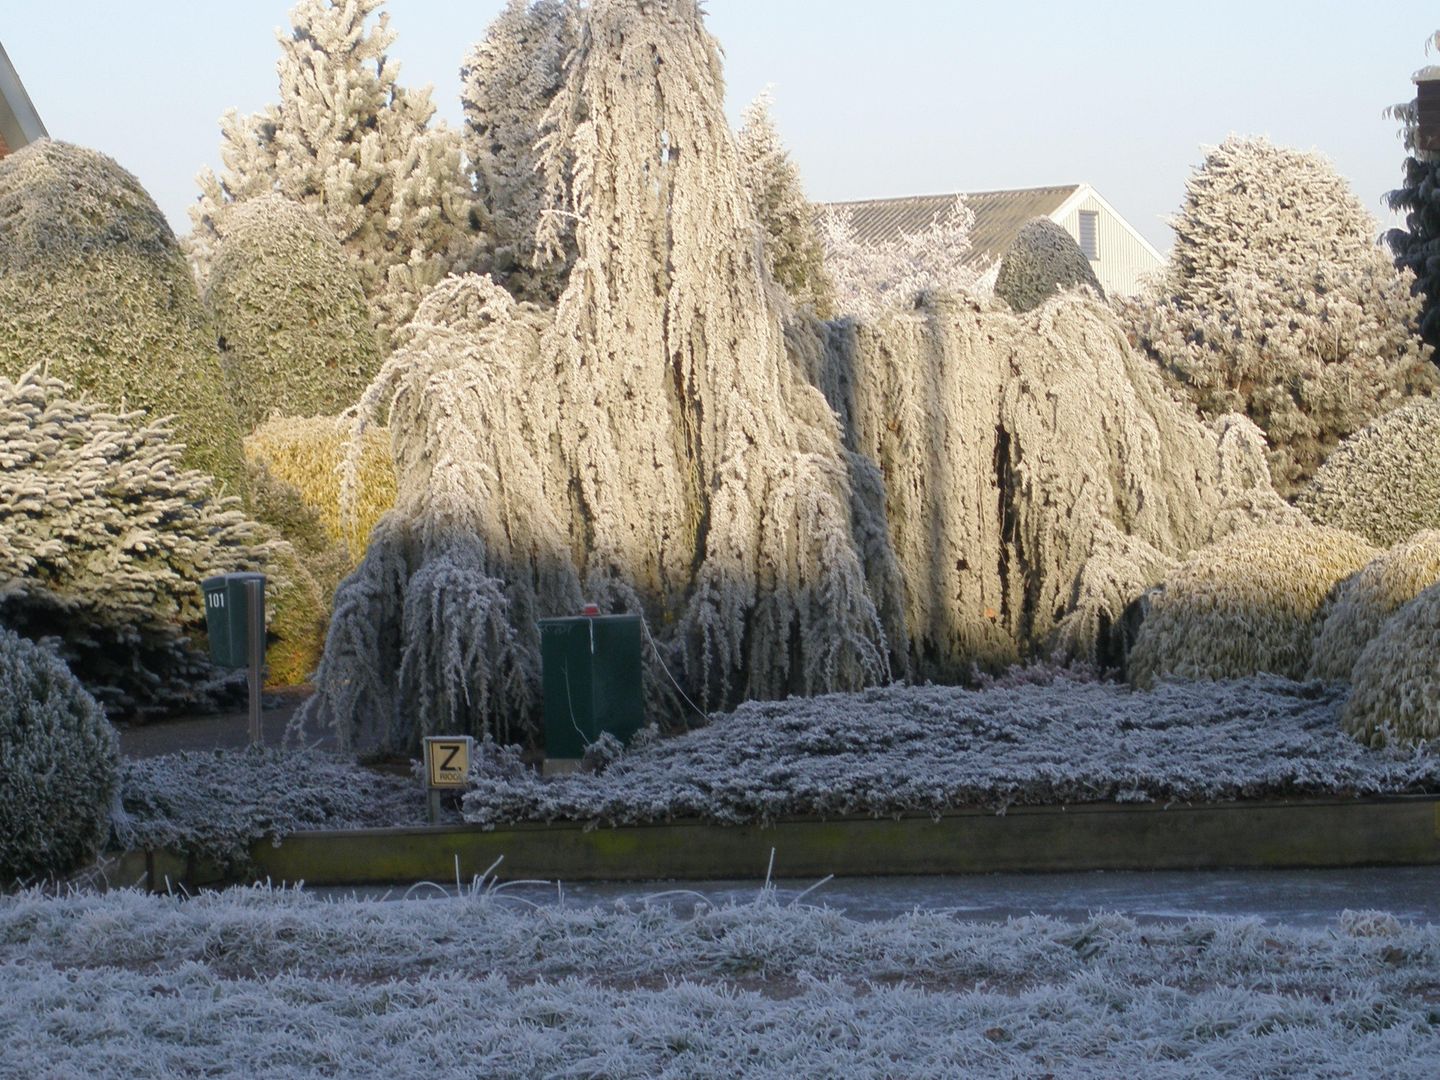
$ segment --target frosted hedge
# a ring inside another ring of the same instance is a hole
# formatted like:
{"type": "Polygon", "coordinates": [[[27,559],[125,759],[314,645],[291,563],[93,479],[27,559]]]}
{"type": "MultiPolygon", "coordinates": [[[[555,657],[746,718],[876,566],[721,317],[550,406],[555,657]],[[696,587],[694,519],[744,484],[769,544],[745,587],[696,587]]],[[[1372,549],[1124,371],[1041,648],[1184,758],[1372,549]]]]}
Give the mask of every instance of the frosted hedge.
{"type": "Polygon", "coordinates": [[[277,194],[246,199],[217,213],[218,238],[204,296],[215,317],[222,365],[245,432],[276,415],[289,417],[337,413],[353,405],[379,368],[381,356],[361,282],[332,232],[308,209],[277,194]]]}
{"type": "Polygon", "coordinates": [[[1440,632],[1440,585],[1431,585],[1391,616],[1360,654],[1352,673],[1353,689],[1343,717],[1346,729],[1371,746],[1403,744],[1440,745],[1440,632]]]}
{"type": "Polygon", "coordinates": [[[1160,678],[1227,679],[1265,672],[1299,680],[1310,670],[1315,639],[1344,583],[1380,553],[1359,536],[1338,529],[1305,525],[1284,525],[1246,531],[1202,549],[1180,566],[1148,599],[1148,609],[1127,662],[1128,675],[1138,686],[1149,686],[1160,678]]]}
{"type": "Polygon", "coordinates": [[[380,1074],[398,1077],[592,1075],[719,1079],[741,1075],[978,1077],[1052,1074],[1097,1080],[1123,1074],[1158,1078],[1382,1075],[1404,1080],[1429,1078],[1440,1046],[1435,974],[1440,968],[1440,933],[1373,912],[1348,913],[1325,931],[1304,931],[1247,920],[1198,919],[1155,925],[1103,913],[1077,923],[1034,917],[978,925],[942,912],[919,912],[878,923],[858,923],[835,911],[763,901],[679,916],[666,909],[526,909],[484,889],[460,901],[323,902],[305,894],[252,889],[185,899],[121,892],[50,899],[33,892],[0,899],[0,964],[5,972],[7,1009],[0,1016],[0,1069],[28,1075],[54,1071],[95,1076],[380,1074]]]}
{"type": "Polygon", "coordinates": [[[1440,400],[1414,401],[1383,415],[1341,443],[1298,496],[1296,505],[1315,522],[1356,532],[1380,547],[1394,545],[1422,530],[1440,528],[1440,400]]]}
{"type": "Polygon", "coordinates": [[[1427,529],[1381,554],[1343,584],[1326,614],[1313,648],[1309,677],[1348,681],[1359,655],[1395,612],[1426,589],[1440,582],[1440,532],[1427,529]]]}
{"type": "Polygon", "coordinates": [[[428,822],[423,791],[417,779],[379,773],[322,751],[251,748],[243,751],[187,752],[122,761],[118,781],[119,805],[109,843],[120,850],[167,849],[214,861],[228,872],[244,872],[252,843],[264,839],[276,842],[292,832],[313,829],[348,829],[422,825],[428,822]]]}
{"type": "Polygon", "coordinates": [[[1075,241],[1063,227],[1046,218],[1038,218],[1024,225],[1001,261],[994,285],[994,294],[1020,313],[1032,310],[1062,289],[1086,286],[1103,300],[1105,294],[1088,259],[1075,241]]]}

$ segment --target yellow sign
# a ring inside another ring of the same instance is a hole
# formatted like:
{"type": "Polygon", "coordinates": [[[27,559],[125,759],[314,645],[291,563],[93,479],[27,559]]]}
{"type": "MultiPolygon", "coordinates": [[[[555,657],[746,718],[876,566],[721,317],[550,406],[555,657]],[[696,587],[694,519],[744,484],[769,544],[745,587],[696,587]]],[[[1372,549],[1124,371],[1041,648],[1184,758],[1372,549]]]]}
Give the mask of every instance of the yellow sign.
{"type": "Polygon", "coordinates": [[[468,774],[473,740],[468,737],[426,737],[424,746],[428,784],[430,788],[465,788],[468,774]]]}

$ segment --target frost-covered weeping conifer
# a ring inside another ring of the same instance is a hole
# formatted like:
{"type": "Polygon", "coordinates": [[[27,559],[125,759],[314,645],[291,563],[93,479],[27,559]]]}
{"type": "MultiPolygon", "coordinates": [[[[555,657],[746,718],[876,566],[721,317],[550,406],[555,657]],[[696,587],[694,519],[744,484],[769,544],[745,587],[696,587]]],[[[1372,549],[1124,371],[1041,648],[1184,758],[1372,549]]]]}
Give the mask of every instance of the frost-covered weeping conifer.
{"type": "Polygon", "coordinates": [[[339,592],[315,709],[343,724],[398,724],[393,742],[412,743],[416,716],[478,732],[532,720],[537,662],[535,617],[573,611],[583,596],[614,610],[641,611],[695,698],[713,707],[741,699],[852,688],[889,677],[889,644],[903,640],[903,626],[882,627],[852,524],[851,465],[824,397],[800,378],[786,353],[785,299],[763,264],[759,232],[724,112],[719,53],[693,0],[599,0],[587,9],[579,47],[546,117],[541,159],[552,213],[541,217],[541,251],[564,256],[565,221],[575,221],[575,263],[554,316],[515,304],[485,279],[457,279],[434,291],[373,388],[368,407],[389,403],[399,485],[397,511],[380,523],[363,565],[339,592]]]}
{"type": "Polygon", "coordinates": [[[116,786],[118,749],[115,734],[100,707],[60,659],[51,652],[0,626],[0,889],[20,880],[70,872],[95,853],[109,831],[111,802],[116,786]]]}
{"type": "Polygon", "coordinates": [[[1415,393],[1429,393],[1437,383],[1426,345],[1415,335],[1419,304],[1411,295],[1412,274],[1397,271],[1375,240],[1379,227],[1334,168],[1321,157],[1274,146],[1266,140],[1231,138],[1212,150],[1189,181],[1184,205],[1172,222],[1177,235],[1167,271],[1154,296],[1136,303],[1129,312],[1137,337],[1207,416],[1243,411],[1267,433],[1276,488],[1293,494],[1339,441],[1415,393]]]}
{"type": "MultiPolygon", "coordinates": [[[[580,16],[577,0],[509,0],[505,9],[464,59],[461,98],[465,118],[464,145],[474,185],[487,211],[494,244],[490,265],[492,275],[518,296],[532,300],[554,300],[562,289],[570,258],[548,259],[537,264],[535,238],[544,204],[544,181],[537,171],[539,131],[545,112],[564,80],[564,64],[578,41],[580,16]]],[[[573,238],[566,237],[567,255],[573,256],[573,238]]]]}
{"type": "Polygon", "coordinates": [[[976,218],[960,195],[948,212],[937,216],[925,229],[884,241],[864,243],[856,237],[848,215],[829,206],[819,216],[825,251],[825,267],[834,287],[835,309],[840,315],[865,320],[878,319],[886,309],[911,306],[924,293],[963,295],[983,292],[984,270],[966,262],[972,247],[970,234],[976,218]]]}
{"type": "MultiPolygon", "coordinates": [[[[1387,194],[1386,203],[1391,210],[1404,215],[1405,227],[1389,230],[1386,239],[1395,257],[1396,266],[1415,275],[1415,289],[1423,304],[1419,325],[1422,336],[1431,347],[1440,346],[1440,154],[1422,149],[1415,144],[1418,122],[1418,98],[1390,107],[1386,112],[1400,123],[1400,134],[1407,156],[1403,166],[1403,182],[1401,187],[1387,194]]],[[[1440,67],[1430,66],[1414,73],[1416,81],[1440,78],[1440,67]]],[[[1440,46],[1440,31],[1426,43],[1427,53],[1440,46]]]]}
{"type": "Polygon", "coordinates": [[[164,428],[144,425],[139,414],[117,415],[87,399],[74,399],[63,384],[32,369],[16,381],[0,380],[0,621],[31,639],[55,639],[60,653],[90,692],[116,714],[149,714],[205,705],[217,674],[189,637],[205,623],[198,582],[213,574],[242,569],[262,569],[269,553],[258,528],[240,513],[236,500],[216,498],[209,476],[180,467],[181,452],[164,428]]]}
{"type": "Polygon", "coordinates": [[[215,333],[169,225],[138,181],[111,159],[93,150],[43,139],[0,161],[0,374],[15,379],[35,364],[46,364],[51,374],[121,410],[144,409],[155,417],[168,416],[184,447],[183,464],[210,473],[235,493],[243,491],[244,471],[238,426],[215,347],[215,333]]]}
{"type": "Polygon", "coordinates": [[[274,415],[290,417],[339,412],[355,404],[379,368],[380,354],[360,281],[331,232],[306,208],[279,195],[264,195],[224,208],[216,221],[219,234],[206,294],[218,331],[222,363],[245,431],[274,415]]]}
{"type": "Polygon", "coordinates": [[[808,308],[824,319],[834,312],[833,288],[825,269],[824,247],[816,220],[816,208],[806,199],[799,172],[782,141],[771,115],[772,98],[766,89],[746,108],[737,138],[741,175],[765,234],[767,263],[774,278],[798,304],[808,308]]]}
{"type": "Polygon", "coordinates": [[[311,209],[334,233],[359,274],[378,326],[387,333],[410,317],[422,292],[449,273],[473,267],[480,257],[479,211],[463,174],[459,134],[431,121],[435,111],[428,88],[413,91],[398,84],[398,66],[386,53],[397,37],[381,9],[385,0],[301,0],[291,12],[292,33],[280,35],[279,103],[245,119],[232,110],[222,119],[222,174],[206,170],[197,178],[203,193],[190,212],[195,227],[190,252],[204,276],[213,253],[217,216],[228,203],[276,192],[311,209]]]}
{"type": "Polygon", "coordinates": [[[931,296],[916,311],[893,311],[874,323],[832,323],[824,352],[803,362],[843,420],[848,444],[883,473],[886,525],[903,578],[912,675],[943,681],[963,680],[974,665],[1000,669],[1026,656],[1060,651],[1113,666],[1123,654],[1122,615],[1189,551],[1252,524],[1302,520],[1271,488],[1260,432],[1242,416],[1225,417],[1209,428],[1171,398],[1150,361],[1129,346],[1115,313],[1092,297],[1068,293],[1023,316],[1001,305],[931,296]]]}

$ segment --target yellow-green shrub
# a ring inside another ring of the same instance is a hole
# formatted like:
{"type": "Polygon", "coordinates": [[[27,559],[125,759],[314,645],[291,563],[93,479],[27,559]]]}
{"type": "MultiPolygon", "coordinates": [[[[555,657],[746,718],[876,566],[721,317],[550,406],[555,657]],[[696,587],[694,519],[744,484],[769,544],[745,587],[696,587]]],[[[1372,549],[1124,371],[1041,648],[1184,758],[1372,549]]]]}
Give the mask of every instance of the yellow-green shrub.
{"type": "Polygon", "coordinates": [[[1183,563],[1154,595],[1128,661],[1129,678],[1138,686],[1149,686],[1161,678],[1224,679],[1264,672],[1302,679],[1309,668],[1316,624],[1337,585],[1365,566],[1379,553],[1361,538],[1341,530],[1305,525],[1247,529],[1200,550],[1183,563]]]}
{"type": "Polygon", "coordinates": [[[1352,673],[1352,691],[1343,715],[1345,729],[1370,746],[1382,746],[1394,742],[1413,743],[1440,739],[1440,636],[1440,585],[1433,585],[1395,612],[1361,654],[1352,673]]]}
{"type": "Polygon", "coordinates": [[[217,477],[228,494],[242,493],[244,468],[236,416],[221,371],[214,330],[177,242],[156,204],[133,176],[99,152],[42,139],[0,161],[0,375],[16,378],[36,364],[45,363],[47,373],[121,411],[145,410],[153,420],[170,416],[169,428],[185,449],[180,463],[217,477]]]}
{"type": "Polygon", "coordinates": [[[1338,681],[1349,680],[1356,662],[1366,646],[1379,632],[1390,616],[1420,593],[1440,581],[1440,531],[1430,530],[1418,534],[1375,559],[1343,586],[1327,616],[1315,644],[1309,677],[1338,681]]]}
{"type": "Polygon", "coordinates": [[[363,436],[357,479],[353,520],[346,517],[341,507],[341,476],[350,441],[350,422],[334,417],[320,416],[309,418],[278,418],[264,423],[244,441],[245,453],[251,463],[264,466],[272,477],[296,489],[305,506],[312,509],[329,540],[344,547],[353,567],[363,556],[371,530],[382,515],[394,506],[396,486],[388,429],[370,427],[363,436]]]}

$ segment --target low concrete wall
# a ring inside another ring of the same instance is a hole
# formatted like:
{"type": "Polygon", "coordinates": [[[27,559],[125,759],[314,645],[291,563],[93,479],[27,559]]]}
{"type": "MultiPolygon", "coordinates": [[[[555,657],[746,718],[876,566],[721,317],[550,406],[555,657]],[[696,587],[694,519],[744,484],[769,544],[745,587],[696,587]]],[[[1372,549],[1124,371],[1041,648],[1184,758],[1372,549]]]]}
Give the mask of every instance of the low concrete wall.
{"type": "MultiPolygon", "coordinates": [[[[529,824],[487,832],[476,826],[296,833],[276,845],[264,840],[252,847],[253,878],[321,886],[454,881],[457,869],[466,882],[505,856],[495,873],[502,880],[694,880],[762,877],[775,851],[775,873],[790,877],[943,874],[1036,871],[1331,867],[1440,864],[1440,796],[1368,799],[1306,799],[1216,804],[1093,804],[1059,807],[1014,807],[1003,815],[981,810],[956,811],[940,817],[789,819],[767,826],[721,826],[689,821],[593,830],[573,823],[529,824]]],[[[218,871],[170,853],[130,853],[117,862],[110,878],[116,885],[152,881],[152,886],[216,884],[218,871]]]]}

